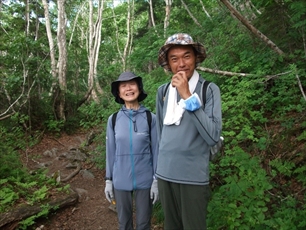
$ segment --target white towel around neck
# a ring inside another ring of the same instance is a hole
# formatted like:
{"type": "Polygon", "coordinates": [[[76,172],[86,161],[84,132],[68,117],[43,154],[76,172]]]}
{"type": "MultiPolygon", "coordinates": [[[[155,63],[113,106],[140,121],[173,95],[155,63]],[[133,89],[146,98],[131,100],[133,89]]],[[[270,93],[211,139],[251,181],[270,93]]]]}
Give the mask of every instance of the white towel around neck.
{"type": "MultiPolygon", "coordinates": [[[[181,107],[179,105],[177,101],[177,92],[176,88],[171,85],[171,83],[170,83],[168,96],[168,100],[166,114],[164,120],[164,125],[171,125],[176,124],[174,125],[179,125],[182,117],[185,110],[181,107]]],[[[199,79],[199,75],[197,71],[195,69],[193,75],[188,82],[189,86],[190,91],[192,95],[194,91],[196,86],[199,79]]]]}

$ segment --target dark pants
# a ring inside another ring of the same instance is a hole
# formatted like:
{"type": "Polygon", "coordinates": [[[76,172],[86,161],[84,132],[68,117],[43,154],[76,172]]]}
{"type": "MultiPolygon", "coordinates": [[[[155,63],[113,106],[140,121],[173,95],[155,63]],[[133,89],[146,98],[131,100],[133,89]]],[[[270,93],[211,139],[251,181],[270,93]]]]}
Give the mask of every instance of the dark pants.
{"type": "Polygon", "coordinates": [[[195,185],[181,184],[169,182],[164,180],[158,179],[158,185],[159,195],[165,218],[164,223],[164,230],[206,230],[206,224],[207,208],[209,200],[211,195],[211,191],[209,185],[195,185]]]}
{"type": "Polygon", "coordinates": [[[152,201],[150,198],[150,189],[130,191],[115,190],[114,191],[115,193],[116,207],[119,224],[119,230],[133,230],[133,196],[135,200],[136,214],[136,230],[150,230],[151,224],[152,205],[152,201]]]}

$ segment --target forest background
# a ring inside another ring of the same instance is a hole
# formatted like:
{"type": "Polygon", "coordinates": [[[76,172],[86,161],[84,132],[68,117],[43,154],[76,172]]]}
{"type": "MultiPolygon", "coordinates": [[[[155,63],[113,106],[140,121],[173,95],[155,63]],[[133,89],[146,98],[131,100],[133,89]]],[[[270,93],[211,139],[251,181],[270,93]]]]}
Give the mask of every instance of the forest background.
{"type": "MultiPolygon", "coordinates": [[[[169,81],[171,75],[158,66],[157,59],[158,51],[168,36],[178,32],[190,33],[194,40],[203,43],[207,50],[207,58],[198,68],[199,73],[206,79],[215,83],[221,88],[222,100],[224,148],[220,157],[211,164],[211,172],[213,195],[209,206],[208,229],[306,229],[306,199],[305,194],[306,174],[306,92],[306,2],[302,0],[175,0],[133,0],[123,1],[91,0],[87,1],[73,0],[41,1],[31,0],[17,1],[1,0],[0,5],[0,152],[0,213],[4,213],[17,203],[20,198],[40,203],[52,186],[60,186],[39,173],[32,176],[23,167],[18,157],[28,148],[38,143],[43,133],[48,132],[58,136],[63,132],[71,134],[80,129],[95,130],[98,134],[94,140],[99,146],[93,153],[95,164],[103,170],[105,166],[105,129],[108,116],[119,108],[110,92],[110,85],[123,71],[130,70],[143,77],[147,98],[143,104],[154,112],[156,91],[160,85],[169,81]],[[33,194],[33,189],[41,192],[33,194]]],[[[158,206],[155,210],[162,223],[162,212],[158,206]]],[[[26,227],[32,224],[33,219],[22,224],[26,227]]]]}

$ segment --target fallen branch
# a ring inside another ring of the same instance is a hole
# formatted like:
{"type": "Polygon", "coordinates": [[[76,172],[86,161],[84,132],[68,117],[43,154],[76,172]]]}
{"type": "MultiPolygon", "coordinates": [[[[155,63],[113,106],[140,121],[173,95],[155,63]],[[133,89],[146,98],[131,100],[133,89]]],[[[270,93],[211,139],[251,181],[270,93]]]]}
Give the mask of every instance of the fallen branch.
{"type": "Polygon", "coordinates": [[[198,70],[209,73],[217,74],[225,76],[239,76],[243,77],[246,76],[250,76],[253,74],[241,73],[231,72],[218,70],[202,67],[197,67],[198,70]]]}
{"type": "MultiPolygon", "coordinates": [[[[1,214],[0,215],[0,228],[3,229],[10,229],[12,228],[8,225],[14,226],[18,225],[18,222],[29,217],[37,214],[42,211],[42,209],[41,204],[37,205],[33,205],[33,206],[28,205],[20,207],[17,208],[11,211],[1,214]],[[4,227],[6,228],[1,228],[4,227]]],[[[71,192],[68,196],[62,197],[61,197],[49,203],[48,202],[50,209],[58,209],[75,204],[78,200],[78,194],[75,192],[71,190],[71,192]]]]}
{"type": "MultiPolygon", "coordinates": [[[[254,74],[241,73],[225,71],[218,70],[202,67],[197,67],[197,71],[198,70],[209,73],[221,75],[226,76],[237,76],[241,77],[250,76],[254,76],[254,74]]],[[[278,78],[279,76],[288,74],[293,71],[287,71],[287,72],[271,75],[267,75],[263,77],[266,78],[266,82],[267,81],[274,78],[278,78]]]]}
{"type": "Polygon", "coordinates": [[[62,182],[66,182],[72,178],[76,175],[78,174],[81,169],[81,163],[78,163],[77,168],[76,170],[75,170],[69,175],[67,177],[60,180],[62,182]]]}

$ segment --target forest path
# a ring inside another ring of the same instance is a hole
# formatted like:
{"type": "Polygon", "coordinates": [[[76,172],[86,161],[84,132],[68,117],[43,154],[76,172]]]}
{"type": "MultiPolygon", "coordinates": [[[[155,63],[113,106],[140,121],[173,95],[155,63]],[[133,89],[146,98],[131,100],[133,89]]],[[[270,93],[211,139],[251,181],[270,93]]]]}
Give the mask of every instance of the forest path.
{"type": "MultiPolygon", "coordinates": [[[[61,182],[62,186],[69,184],[71,189],[78,192],[79,196],[79,201],[75,204],[61,209],[49,214],[47,218],[38,219],[32,229],[37,230],[114,230],[118,229],[118,224],[117,215],[110,207],[110,203],[106,200],[104,192],[105,183],[104,179],[105,175],[105,170],[100,169],[88,159],[79,161],[82,169],[73,177],[66,182],[61,182]]],[[[88,140],[90,137],[91,131],[81,133],[79,132],[72,135],[62,134],[57,138],[53,136],[45,135],[39,143],[28,150],[26,156],[22,157],[23,163],[31,170],[36,169],[41,165],[47,166],[49,175],[59,171],[62,179],[72,174],[77,169],[66,166],[71,165],[73,157],[80,159],[84,154],[78,149],[85,149],[88,154],[96,148],[95,143],[91,143],[88,140]],[[89,143],[88,145],[84,147],[84,143],[89,143]]],[[[152,222],[152,230],[161,230],[164,228],[152,222]]]]}

